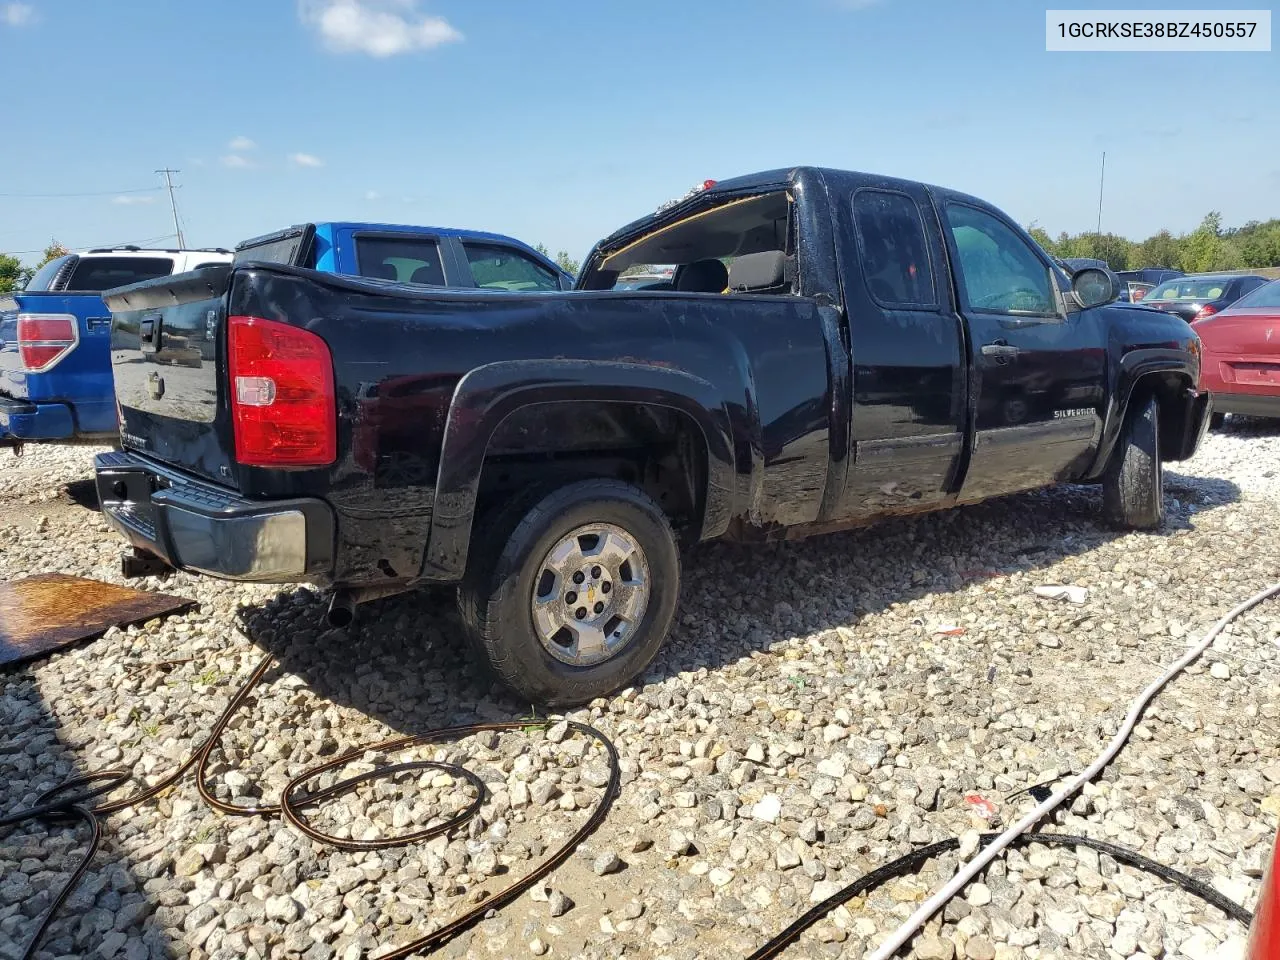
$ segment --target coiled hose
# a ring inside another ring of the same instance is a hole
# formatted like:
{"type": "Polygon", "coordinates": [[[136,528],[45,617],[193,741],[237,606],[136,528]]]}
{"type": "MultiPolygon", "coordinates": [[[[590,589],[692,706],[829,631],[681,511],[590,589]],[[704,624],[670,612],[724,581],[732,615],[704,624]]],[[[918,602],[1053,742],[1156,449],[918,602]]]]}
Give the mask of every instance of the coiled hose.
{"type": "MultiPolygon", "coordinates": [[[[196,787],[207,805],[229,816],[280,816],[313,840],[347,851],[369,851],[425,841],[460,827],[477,814],[483,802],[486,787],[477,775],[459,764],[423,760],[387,764],[310,793],[303,789],[313,778],[352,761],[370,751],[386,752],[446,741],[484,732],[545,729],[553,720],[523,720],[456,726],[361,746],[304,772],[284,786],[278,803],[255,806],[234,805],[216,798],[208,786],[207,766],[231,718],[263,678],[275,658],[267,654],[238,689],[202,744],[174,771],[147,789],[122,799],[91,806],[92,801],[126,784],[132,777],[131,770],[108,769],[76,777],[42,794],[34,806],[0,818],[0,829],[39,819],[52,825],[79,818],[90,826],[91,837],[82,860],[54,897],[21,956],[23,960],[31,960],[57,914],[86,871],[102,840],[102,816],[146,802],[180,781],[194,766],[196,787]],[[364,841],[336,837],[312,826],[303,812],[372,780],[425,769],[444,771],[469,783],[476,793],[468,806],[445,822],[407,835],[364,841]]],[[[378,956],[377,960],[401,960],[415,953],[432,952],[482,919],[489,911],[504,908],[562,864],[605,819],[620,791],[620,764],[616,748],[607,736],[593,726],[566,720],[569,730],[600,742],[608,758],[609,776],[602,796],[586,821],[564,844],[529,873],[444,926],[378,956]]]]}

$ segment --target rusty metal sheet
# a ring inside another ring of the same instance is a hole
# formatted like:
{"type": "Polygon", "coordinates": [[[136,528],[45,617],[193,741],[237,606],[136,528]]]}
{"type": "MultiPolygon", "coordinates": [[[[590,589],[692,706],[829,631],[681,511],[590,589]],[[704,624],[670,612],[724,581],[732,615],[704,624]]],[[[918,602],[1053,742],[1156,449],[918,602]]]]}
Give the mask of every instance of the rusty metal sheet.
{"type": "Polygon", "coordinates": [[[171,595],[141,591],[83,578],[59,574],[40,574],[0,585],[0,668],[46,655],[76,642],[98,637],[112,626],[125,626],[189,610],[198,605],[195,601],[171,595]]]}

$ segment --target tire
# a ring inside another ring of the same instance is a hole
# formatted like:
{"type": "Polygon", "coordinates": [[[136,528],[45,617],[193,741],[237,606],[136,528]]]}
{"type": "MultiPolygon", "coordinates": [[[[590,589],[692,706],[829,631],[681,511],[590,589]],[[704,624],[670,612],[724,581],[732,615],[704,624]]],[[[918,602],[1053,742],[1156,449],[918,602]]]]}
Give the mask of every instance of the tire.
{"type": "Polygon", "coordinates": [[[596,479],[573,482],[540,497],[533,504],[511,502],[486,519],[473,539],[466,576],[458,592],[459,612],[475,651],[496,677],[524,700],[549,707],[576,706],[610,693],[634,679],[654,659],[674,620],[679,591],[680,561],[676,538],[662,509],[641,490],[619,481],[596,479]],[[634,548],[625,561],[594,559],[590,551],[603,545],[589,529],[598,526],[618,555],[617,545],[634,548]],[[574,570],[584,575],[591,603],[604,607],[598,614],[581,605],[573,587],[574,570]],[[554,548],[571,558],[558,568],[549,554],[554,548]],[[553,637],[551,629],[560,618],[569,621],[553,637]],[[536,602],[535,590],[551,600],[536,602]]]}
{"type": "Polygon", "coordinates": [[[1104,514],[1110,523],[1124,529],[1157,529],[1164,520],[1163,473],[1159,452],[1159,407],[1153,396],[1131,406],[1115,450],[1103,476],[1104,514]]]}
{"type": "Polygon", "coordinates": [[[1220,430],[1223,426],[1225,422],[1225,413],[1214,413],[1211,414],[1209,426],[1211,430],[1220,430]]]}

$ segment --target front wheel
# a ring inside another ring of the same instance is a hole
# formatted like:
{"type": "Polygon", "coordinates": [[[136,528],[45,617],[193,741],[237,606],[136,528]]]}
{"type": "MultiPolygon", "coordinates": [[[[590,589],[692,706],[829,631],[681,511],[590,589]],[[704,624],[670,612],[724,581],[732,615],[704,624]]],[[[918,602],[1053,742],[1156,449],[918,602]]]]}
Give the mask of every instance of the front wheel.
{"type": "Polygon", "coordinates": [[[541,498],[527,511],[499,510],[473,541],[468,572],[458,596],[461,616],[480,655],[497,677],[524,699],[549,706],[574,706],[614,691],[636,677],[651,662],[666,637],[674,617],[679,588],[680,565],[676,538],[661,508],[641,490],[614,480],[586,480],[567,485],[541,498]]]}
{"type": "Polygon", "coordinates": [[[1124,529],[1154,529],[1160,526],[1164,519],[1163,475],[1159,449],[1159,407],[1154,397],[1131,406],[1116,447],[1103,476],[1104,512],[1109,522],[1124,529]]]}

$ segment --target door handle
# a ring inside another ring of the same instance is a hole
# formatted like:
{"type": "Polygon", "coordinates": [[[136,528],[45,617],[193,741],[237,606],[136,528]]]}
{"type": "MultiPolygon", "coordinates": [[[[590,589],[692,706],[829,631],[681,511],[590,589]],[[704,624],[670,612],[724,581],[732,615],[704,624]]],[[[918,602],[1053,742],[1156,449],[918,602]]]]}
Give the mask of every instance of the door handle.
{"type": "Polygon", "coordinates": [[[1019,350],[1016,346],[1012,346],[1002,339],[982,346],[980,351],[984,357],[994,358],[997,363],[1004,364],[1008,362],[1019,354],[1019,350]]]}

